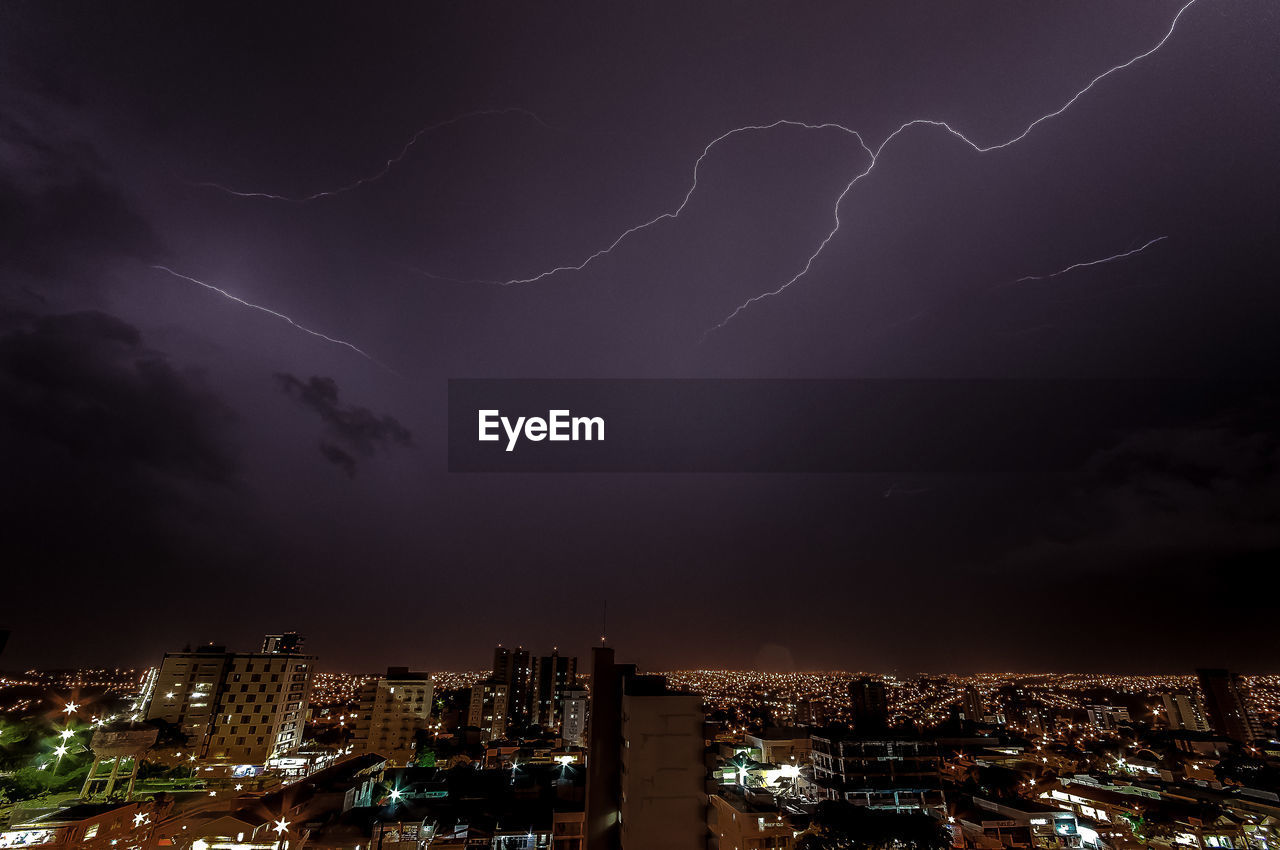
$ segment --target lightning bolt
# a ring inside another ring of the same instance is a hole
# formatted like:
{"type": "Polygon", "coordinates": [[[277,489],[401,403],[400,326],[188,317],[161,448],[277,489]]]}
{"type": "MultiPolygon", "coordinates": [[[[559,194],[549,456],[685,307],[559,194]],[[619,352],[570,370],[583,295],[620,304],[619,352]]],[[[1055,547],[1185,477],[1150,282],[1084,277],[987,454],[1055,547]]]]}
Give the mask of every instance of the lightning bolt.
{"type": "Polygon", "coordinates": [[[151,269],[162,271],[174,277],[188,281],[218,294],[234,302],[283,320],[297,329],[331,343],[346,347],[393,374],[400,374],[350,342],[332,337],[299,324],[286,315],[261,305],[251,303],[216,286],[181,273],[162,265],[152,265],[151,269]]]}
{"type": "Polygon", "coordinates": [[[350,183],[333,189],[319,191],[306,196],[289,196],[265,192],[241,191],[213,182],[195,182],[188,184],[200,188],[212,188],[232,196],[241,198],[264,199],[301,204],[345,193],[382,179],[407,156],[410,151],[423,137],[436,131],[475,117],[515,114],[522,115],[549,129],[550,125],[533,112],[522,108],[510,108],[476,110],[422,127],[406,142],[397,154],[386,160],[382,168],[370,175],[361,177],[350,183]]]}
{"type": "MultiPolygon", "coordinates": [[[[502,281],[486,280],[458,281],[473,283],[490,283],[502,286],[510,286],[534,283],[558,273],[570,271],[581,271],[598,258],[610,253],[632,235],[667,220],[675,220],[682,214],[698,188],[699,171],[705,159],[716,146],[734,136],[745,133],[765,131],[785,126],[813,130],[837,130],[856,139],[864,151],[874,159],[874,155],[860,133],[840,124],[830,122],[815,124],[794,120],[780,119],[769,124],[747,125],[729,130],[709,142],[695,161],[691,185],[678,206],[624,231],[607,246],[591,254],[579,263],[554,267],[528,278],[516,278],[502,281]]],[[[428,273],[419,270],[419,274],[443,280],[458,280],[428,273]]]]}
{"type": "MultiPolygon", "coordinates": [[[[704,333],[703,338],[724,327],[746,309],[765,299],[777,296],[808,274],[814,263],[834,238],[841,226],[840,209],[853,187],[873,171],[886,147],[907,130],[919,126],[939,128],[960,140],[975,152],[982,154],[1007,148],[1023,140],[1041,124],[1062,115],[1099,83],[1110,76],[1128,68],[1159,51],[1172,36],[1181,18],[1199,0],[1188,0],[1176,13],[1163,37],[1151,48],[1098,74],[1056,109],[1033,120],[1020,133],[1005,141],[988,145],[979,144],[945,121],[929,119],[913,119],[901,125],[887,136],[873,151],[861,134],[843,125],[831,122],[817,124],[785,119],[766,124],[747,125],[729,130],[709,142],[695,161],[691,185],[678,205],[624,231],[610,243],[577,263],[557,266],[532,276],[505,280],[466,280],[414,269],[419,274],[437,280],[510,286],[534,283],[559,273],[582,271],[599,258],[609,254],[631,236],[667,220],[675,220],[683,213],[697,189],[700,168],[712,149],[724,141],[742,133],[767,131],[781,127],[793,127],[811,130],[837,130],[856,139],[870,160],[866,168],[856,173],[837,196],[833,210],[833,226],[795,275],[774,289],[747,299],[723,320],[704,333]]],[[[416,135],[396,159],[390,160],[386,168],[372,179],[383,176],[417,139],[416,135]]]]}
{"type": "MultiPolygon", "coordinates": [[[[1041,275],[1027,275],[1008,282],[994,284],[982,290],[982,294],[987,295],[1026,282],[1052,279],[1078,269],[1110,263],[1133,256],[1168,238],[1167,236],[1161,236],[1150,240],[1138,248],[1098,259],[1074,263],[1057,271],[1041,275]]],[[[892,322],[883,327],[882,331],[887,332],[903,328],[937,312],[937,308],[925,308],[903,319],[892,322]]],[[[1050,326],[1043,325],[1028,331],[1050,326]]]]}
{"type": "Polygon", "coordinates": [[[1141,246],[1126,252],[1090,261],[1076,263],[1054,272],[1042,275],[1030,275],[1018,278],[1012,283],[1016,284],[1029,281],[1046,280],[1066,274],[1074,270],[1109,263],[1129,257],[1142,252],[1153,245],[1167,239],[1167,236],[1161,236],[1153,239],[1141,246]]]}
{"type": "Polygon", "coordinates": [[[903,124],[887,136],[873,152],[871,163],[867,168],[853,177],[837,198],[833,213],[834,225],[796,274],[778,287],[747,299],[720,322],[704,333],[703,337],[723,328],[743,311],[762,300],[777,296],[808,274],[815,260],[820,256],[839,230],[841,225],[839,213],[842,202],[855,185],[873,170],[885,148],[906,130],[918,126],[926,126],[940,128],[960,140],[975,152],[981,154],[1008,148],[1024,139],[1041,124],[1061,115],[1104,79],[1130,67],[1157,52],[1172,36],[1181,18],[1198,0],[1188,0],[1176,13],[1163,37],[1150,49],[1108,69],[1094,77],[1057,109],[1035,119],[1018,134],[1004,142],[983,146],[972,140],[945,121],[926,119],[914,119],[903,124]]]}

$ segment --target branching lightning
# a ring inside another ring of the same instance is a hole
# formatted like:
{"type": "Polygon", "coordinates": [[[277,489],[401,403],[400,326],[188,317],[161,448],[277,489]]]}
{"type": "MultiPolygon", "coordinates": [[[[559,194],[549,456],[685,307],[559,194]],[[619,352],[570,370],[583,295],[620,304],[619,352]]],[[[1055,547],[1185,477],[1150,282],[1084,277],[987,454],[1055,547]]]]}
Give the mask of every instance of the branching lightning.
{"type": "Polygon", "coordinates": [[[1168,238],[1166,235],[1152,239],[1143,245],[1129,251],[1090,261],[1075,263],[1055,272],[1042,275],[1030,275],[1021,277],[1015,280],[1015,284],[1023,282],[1052,279],[1077,269],[1105,264],[1126,258],[1142,252],[1153,245],[1168,238]]]}
{"type": "MultiPolygon", "coordinates": [[[[467,280],[439,275],[415,269],[419,274],[440,280],[510,286],[533,283],[563,272],[582,271],[599,258],[609,254],[632,235],[665,221],[677,219],[686,208],[697,189],[700,168],[712,149],[724,141],[739,134],[791,127],[813,130],[833,129],[856,138],[870,162],[852,177],[835,199],[833,211],[833,225],[795,275],[774,289],[747,299],[720,322],[706,332],[703,337],[722,328],[755,303],[779,295],[809,273],[814,263],[834,238],[841,226],[840,211],[842,204],[855,185],[874,170],[887,146],[907,130],[917,126],[940,128],[961,141],[975,152],[981,154],[1008,148],[1026,138],[1041,124],[1063,114],[1104,79],[1130,67],[1159,51],[1172,36],[1181,18],[1199,0],[1188,0],[1176,13],[1163,37],[1151,48],[1098,74],[1056,109],[1033,120],[1020,133],[1005,141],[985,146],[974,141],[945,121],[929,119],[913,119],[896,128],[873,151],[860,133],[840,124],[829,122],[816,124],[793,120],[780,120],[767,124],[747,125],[729,130],[709,142],[695,161],[691,185],[678,205],[624,231],[606,246],[594,252],[578,263],[557,266],[532,276],[505,280],[467,280]]],[[[426,129],[413,138],[397,158],[388,161],[387,167],[372,179],[377,179],[400,159],[426,129]]],[[[333,193],[319,193],[306,200],[333,193]]]]}
{"type": "MultiPolygon", "coordinates": [[[[782,119],[769,124],[742,126],[726,132],[714,139],[706,145],[694,164],[692,182],[684,197],[677,207],[670,211],[662,213],[623,232],[607,246],[590,255],[578,264],[558,266],[527,278],[518,278],[501,281],[468,281],[479,283],[493,283],[504,286],[533,283],[561,272],[583,270],[596,259],[610,253],[631,235],[664,221],[677,219],[684,211],[698,187],[699,170],[712,149],[722,142],[738,134],[770,130],[785,126],[814,130],[834,129],[856,138],[862,149],[874,159],[874,155],[859,133],[842,125],[830,122],[818,124],[782,119]]],[[[425,275],[438,278],[442,276],[420,272],[425,275]]],[[[457,280],[452,278],[441,278],[448,280],[457,280]]]]}
{"type": "Polygon", "coordinates": [[[511,108],[476,110],[425,126],[417,131],[403,146],[397,154],[386,160],[382,168],[370,175],[361,177],[350,183],[333,189],[319,191],[305,196],[289,196],[265,192],[236,190],[214,182],[196,182],[189,185],[201,188],[213,188],[234,197],[264,199],[296,203],[305,203],[342,194],[380,180],[405,158],[413,147],[425,136],[436,131],[474,117],[516,114],[525,116],[544,127],[551,128],[542,118],[530,111],[522,108],[511,108]]]}
{"type": "Polygon", "coordinates": [[[203,287],[239,304],[262,312],[283,320],[297,329],[331,343],[346,347],[384,369],[396,375],[395,371],[350,342],[332,337],[301,325],[288,316],[266,307],[249,302],[218,287],[190,276],[182,274],[162,265],[152,265],[152,269],[162,271],[174,277],[182,279],[203,287]]]}
{"type": "Polygon", "coordinates": [[[834,237],[841,225],[839,214],[841,204],[854,185],[873,170],[886,146],[908,129],[917,126],[929,126],[942,128],[980,154],[1010,147],[1025,138],[1040,124],[1061,115],[1104,79],[1135,64],[1157,52],[1172,36],[1182,15],[1199,0],[1188,0],[1175,15],[1163,37],[1150,49],[1106,70],[1093,78],[1056,110],[1036,118],[1014,137],[1004,142],[983,146],[973,141],[944,121],[917,119],[906,122],[888,135],[873,152],[871,163],[866,169],[854,176],[837,198],[833,212],[834,226],[806,261],[798,273],[778,287],[746,300],[724,319],[706,332],[703,337],[724,327],[743,311],[762,300],[779,295],[807,274],[816,260],[834,237]]]}

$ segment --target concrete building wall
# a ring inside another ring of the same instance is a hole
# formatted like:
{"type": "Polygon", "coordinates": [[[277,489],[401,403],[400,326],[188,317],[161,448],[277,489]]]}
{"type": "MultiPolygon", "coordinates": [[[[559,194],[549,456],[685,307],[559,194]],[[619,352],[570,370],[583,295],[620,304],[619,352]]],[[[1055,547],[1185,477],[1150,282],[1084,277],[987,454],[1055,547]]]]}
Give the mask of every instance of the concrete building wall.
{"type": "Polygon", "coordinates": [[[633,695],[622,695],[622,797],[620,811],[621,850],[703,850],[706,845],[707,798],[705,792],[704,740],[702,698],[693,694],[633,695]]]}

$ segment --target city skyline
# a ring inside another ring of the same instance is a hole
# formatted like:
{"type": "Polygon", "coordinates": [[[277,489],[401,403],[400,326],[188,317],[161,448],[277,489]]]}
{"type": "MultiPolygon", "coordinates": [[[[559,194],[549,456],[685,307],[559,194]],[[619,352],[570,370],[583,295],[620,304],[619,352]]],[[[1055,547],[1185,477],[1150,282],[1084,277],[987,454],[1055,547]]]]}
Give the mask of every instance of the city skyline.
{"type": "Polygon", "coordinates": [[[1250,676],[1218,667],[1165,676],[983,674],[915,676],[697,671],[646,673],[601,644],[585,659],[553,650],[494,645],[489,669],[460,675],[391,665],[371,676],[321,672],[304,633],[277,630],[243,652],[218,645],[164,651],[162,662],[145,670],[88,670],[0,675],[0,841],[7,846],[285,850],[295,842],[327,850],[489,847],[498,850],[694,850],[728,846],[781,850],[847,850],[851,838],[869,849],[989,850],[1004,840],[1040,850],[1168,850],[1192,846],[1270,850],[1280,799],[1275,790],[1280,762],[1280,675],[1250,676]]]}

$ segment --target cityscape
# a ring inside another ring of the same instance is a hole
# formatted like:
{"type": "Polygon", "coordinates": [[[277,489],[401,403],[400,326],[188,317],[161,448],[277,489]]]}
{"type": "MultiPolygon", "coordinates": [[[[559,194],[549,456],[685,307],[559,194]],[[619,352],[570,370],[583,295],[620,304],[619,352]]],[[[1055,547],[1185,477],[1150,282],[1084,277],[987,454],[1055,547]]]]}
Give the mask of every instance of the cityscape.
{"type": "Polygon", "coordinates": [[[1271,850],[1280,839],[1280,675],[1242,675],[1222,668],[1158,676],[1079,674],[881,675],[854,672],[788,673],[707,670],[648,672],[621,660],[605,639],[585,657],[498,645],[489,670],[432,673],[394,665],[379,673],[325,672],[298,632],[281,632],[247,652],[212,644],[166,652],[153,668],[9,672],[0,681],[0,847],[249,848],[470,848],[573,850],[619,847],[812,850],[855,846],[977,850],[1016,848],[1271,850]]]}
{"type": "Polygon", "coordinates": [[[1280,4],[1275,0],[413,0],[0,0],[0,850],[1280,850],[1280,4]]]}

